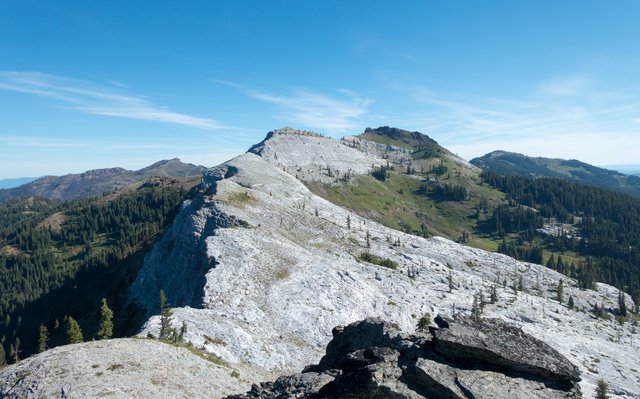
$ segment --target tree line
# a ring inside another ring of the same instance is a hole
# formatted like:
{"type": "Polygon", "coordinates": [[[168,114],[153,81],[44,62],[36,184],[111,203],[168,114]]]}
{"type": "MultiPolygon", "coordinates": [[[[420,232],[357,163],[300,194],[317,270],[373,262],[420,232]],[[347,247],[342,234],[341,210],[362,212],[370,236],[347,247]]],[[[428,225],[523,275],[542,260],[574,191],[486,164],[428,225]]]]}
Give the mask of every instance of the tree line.
{"type": "Polygon", "coordinates": [[[563,266],[563,273],[579,279],[580,284],[586,287],[592,286],[594,281],[601,281],[615,286],[629,293],[637,304],[640,297],[640,199],[624,194],[610,191],[584,184],[544,177],[536,178],[500,175],[493,172],[485,171],[481,175],[484,182],[505,193],[510,202],[524,205],[532,209],[534,213],[510,213],[510,223],[519,220],[511,231],[504,223],[505,210],[498,207],[494,212],[494,225],[501,225],[505,232],[520,230],[521,235],[525,230],[531,235],[531,229],[540,226],[541,218],[555,218],[561,222],[572,223],[580,230],[579,237],[569,234],[544,237],[544,244],[549,250],[557,252],[573,251],[587,260],[574,265],[563,266]]]}
{"type": "Polygon", "coordinates": [[[100,299],[106,298],[116,313],[114,335],[125,335],[128,331],[127,319],[133,316],[123,314],[126,290],[135,277],[142,260],[142,252],[150,246],[176,214],[186,194],[180,187],[145,187],[130,193],[122,193],[113,199],[99,198],[76,200],[64,202],[39,199],[16,200],[0,206],[0,346],[10,362],[11,347],[22,357],[37,351],[43,327],[47,332],[49,345],[53,346],[66,343],[69,320],[77,321],[87,337],[100,336],[100,299]],[[59,228],[42,226],[41,222],[53,214],[60,214],[63,220],[59,228]]]}

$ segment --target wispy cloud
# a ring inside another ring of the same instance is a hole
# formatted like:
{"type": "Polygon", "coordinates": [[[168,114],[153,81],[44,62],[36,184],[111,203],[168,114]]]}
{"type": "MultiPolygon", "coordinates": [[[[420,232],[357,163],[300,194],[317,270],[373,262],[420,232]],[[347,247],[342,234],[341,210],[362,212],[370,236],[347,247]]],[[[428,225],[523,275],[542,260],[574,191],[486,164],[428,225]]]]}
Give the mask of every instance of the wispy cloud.
{"type": "Polygon", "coordinates": [[[231,82],[216,80],[216,82],[230,86],[257,100],[273,105],[276,109],[274,117],[285,122],[321,130],[327,133],[344,133],[362,127],[363,121],[373,100],[362,97],[350,90],[342,88],[335,90],[337,94],[332,96],[308,90],[292,90],[287,94],[275,94],[246,88],[231,82]]]}
{"type": "Polygon", "coordinates": [[[415,121],[413,127],[432,135],[443,144],[466,158],[482,155],[489,151],[499,149],[523,152],[529,155],[553,156],[567,158],[581,158],[585,161],[602,164],[615,161],[616,157],[637,158],[631,154],[640,152],[640,127],[637,122],[640,117],[640,96],[622,89],[601,88],[594,79],[583,74],[577,74],[572,76],[554,77],[532,86],[530,91],[513,98],[495,98],[479,97],[469,93],[446,96],[425,87],[395,84],[387,86],[407,94],[418,104],[417,111],[413,111],[406,119],[415,121]]]}
{"type": "Polygon", "coordinates": [[[580,94],[589,88],[590,80],[588,76],[584,74],[576,74],[574,75],[553,77],[542,82],[537,85],[536,90],[540,93],[545,95],[560,96],[564,97],[567,96],[575,96],[580,94]]]}
{"type": "Polygon", "coordinates": [[[106,85],[82,80],[37,72],[0,71],[0,90],[6,90],[30,94],[55,100],[77,110],[90,114],[174,124],[195,128],[209,130],[215,130],[225,126],[209,118],[198,117],[173,111],[167,107],[156,105],[144,97],[132,94],[126,91],[126,87],[122,84],[110,83],[106,85]]]}
{"type": "MultiPolygon", "coordinates": [[[[102,151],[115,150],[140,151],[165,150],[177,148],[173,145],[154,143],[118,143],[102,141],[77,139],[60,139],[47,137],[37,136],[0,135],[0,143],[5,148],[25,148],[32,149],[36,148],[47,149],[60,149],[81,150],[98,149],[102,151]]],[[[194,147],[195,150],[200,147],[194,147]]]]}

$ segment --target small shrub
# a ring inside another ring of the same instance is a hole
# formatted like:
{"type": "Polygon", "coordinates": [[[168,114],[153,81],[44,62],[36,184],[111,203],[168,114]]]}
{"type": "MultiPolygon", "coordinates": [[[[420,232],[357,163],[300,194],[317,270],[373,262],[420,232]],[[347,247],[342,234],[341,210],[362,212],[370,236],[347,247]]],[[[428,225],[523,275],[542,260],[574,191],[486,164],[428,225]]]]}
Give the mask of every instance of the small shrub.
{"type": "Polygon", "coordinates": [[[430,313],[426,312],[419,320],[417,324],[417,330],[420,331],[426,331],[431,323],[431,317],[430,313]]]}
{"type": "Polygon", "coordinates": [[[398,268],[398,264],[395,262],[387,258],[382,258],[372,254],[368,252],[363,252],[358,258],[359,260],[389,268],[394,270],[398,268]]]}
{"type": "Polygon", "coordinates": [[[283,268],[278,270],[277,270],[274,275],[274,278],[278,280],[282,280],[288,278],[290,275],[290,273],[288,269],[287,268],[283,268]]]}

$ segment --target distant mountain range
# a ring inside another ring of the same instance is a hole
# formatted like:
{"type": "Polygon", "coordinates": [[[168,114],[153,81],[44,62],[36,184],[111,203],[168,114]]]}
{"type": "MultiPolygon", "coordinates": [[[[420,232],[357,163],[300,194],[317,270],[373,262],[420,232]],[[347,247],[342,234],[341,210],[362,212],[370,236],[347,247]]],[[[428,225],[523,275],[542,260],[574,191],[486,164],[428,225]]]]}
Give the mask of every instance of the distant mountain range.
{"type": "MultiPolygon", "coordinates": [[[[308,131],[285,128],[268,133],[267,138],[249,151],[204,172],[195,189],[182,189],[181,178],[153,179],[148,185],[137,183],[115,195],[59,205],[54,201],[28,199],[0,205],[0,336],[8,362],[16,363],[0,369],[0,398],[57,397],[73,389],[75,396],[98,397],[108,391],[113,397],[177,397],[186,392],[193,398],[220,397],[253,389],[248,397],[309,397],[303,385],[313,384],[317,397],[582,397],[568,382],[578,380],[586,398],[600,380],[625,397],[639,399],[640,359],[629,355],[640,334],[633,325],[636,314],[623,315],[640,300],[639,272],[635,260],[640,259],[640,199],[562,180],[481,175],[481,170],[458,158],[424,134],[383,126],[337,141],[308,131]],[[67,333],[74,319],[83,340],[98,338],[102,297],[113,312],[113,336],[169,337],[181,352],[153,346],[153,340],[96,340],[86,344],[59,346],[71,342],[67,333]],[[210,361],[211,374],[191,373],[210,385],[193,387],[195,379],[177,374],[171,368],[201,367],[192,353],[210,361]],[[458,329],[462,315],[472,316],[482,329],[458,329]],[[535,233],[546,224],[572,235],[550,236],[535,233]],[[294,373],[306,366],[305,373],[256,385],[281,373],[294,373]],[[569,359],[558,363],[549,348],[564,354],[569,359]],[[21,358],[41,350],[40,346],[58,347],[23,360],[21,358]],[[374,393],[346,384],[364,382],[374,393]],[[628,296],[602,281],[628,289],[628,296]],[[176,185],[154,185],[164,180],[180,181],[176,185]],[[537,347],[521,344],[540,341],[537,347]]],[[[85,179],[108,179],[125,173],[120,169],[92,172],[85,179]]]]}
{"type": "Polygon", "coordinates": [[[79,174],[70,174],[62,176],[45,176],[17,187],[6,189],[0,189],[0,202],[5,202],[15,198],[30,197],[41,197],[66,200],[103,195],[103,193],[113,191],[133,183],[144,181],[153,176],[176,177],[189,177],[202,174],[206,168],[202,166],[184,163],[177,158],[167,160],[162,160],[140,170],[133,171],[118,167],[92,170],[79,174]]]}
{"type": "Polygon", "coordinates": [[[616,171],[598,167],[576,160],[569,160],[539,157],[530,157],[522,154],[503,151],[494,151],[481,157],[475,158],[470,161],[475,166],[501,174],[534,177],[555,177],[588,184],[599,187],[640,197],[640,177],[621,173],[616,171]]]}
{"type": "Polygon", "coordinates": [[[622,165],[601,165],[602,168],[618,171],[619,172],[628,175],[640,176],[640,165],[632,164],[624,164],[622,165]]]}
{"type": "Polygon", "coordinates": [[[37,179],[37,177],[23,177],[19,178],[0,179],[0,189],[8,189],[18,187],[33,181],[37,179]]]}

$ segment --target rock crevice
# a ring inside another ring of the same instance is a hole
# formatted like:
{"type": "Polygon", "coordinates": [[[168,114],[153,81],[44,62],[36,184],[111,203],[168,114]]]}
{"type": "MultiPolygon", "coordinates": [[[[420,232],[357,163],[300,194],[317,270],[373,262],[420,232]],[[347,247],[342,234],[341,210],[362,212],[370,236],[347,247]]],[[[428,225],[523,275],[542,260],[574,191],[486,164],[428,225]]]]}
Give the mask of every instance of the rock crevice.
{"type": "Polygon", "coordinates": [[[447,320],[440,318],[436,321],[440,327],[431,329],[429,334],[418,333],[414,335],[402,333],[397,325],[372,318],[333,329],[333,337],[319,363],[305,368],[302,373],[278,378],[275,382],[257,384],[246,394],[229,396],[228,399],[315,398],[451,398],[460,399],[483,398],[581,398],[581,393],[577,383],[580,379],[578,369],[551,347],[500,320],[493,319],[478,321],[463,317],[447,320]]]}

